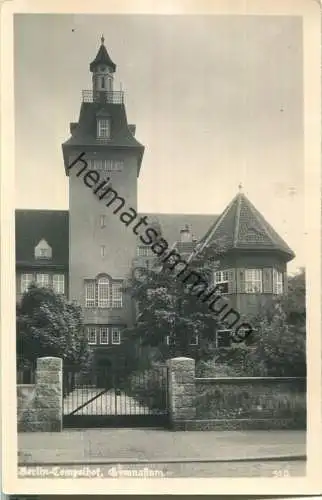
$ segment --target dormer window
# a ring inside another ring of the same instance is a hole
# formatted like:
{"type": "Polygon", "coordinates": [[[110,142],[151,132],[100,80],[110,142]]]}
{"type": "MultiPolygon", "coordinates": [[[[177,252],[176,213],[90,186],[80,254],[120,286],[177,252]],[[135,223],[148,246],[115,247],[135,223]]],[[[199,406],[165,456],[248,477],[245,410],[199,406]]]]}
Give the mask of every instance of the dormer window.
{"type": "Polygon", "coordinates": [[[97,121],[97,137],[100,138],[105,139],[109,139],[111,135],[111,124],[110,119],[104,118],[99,118],[97,121]]]}
{"type": "Polygon", "coordinates": [[[35,259],[51,259],[52,257],[52,249],[49,245],[46,240],[42,239],[35,248],[34,253],[35,259]]]}

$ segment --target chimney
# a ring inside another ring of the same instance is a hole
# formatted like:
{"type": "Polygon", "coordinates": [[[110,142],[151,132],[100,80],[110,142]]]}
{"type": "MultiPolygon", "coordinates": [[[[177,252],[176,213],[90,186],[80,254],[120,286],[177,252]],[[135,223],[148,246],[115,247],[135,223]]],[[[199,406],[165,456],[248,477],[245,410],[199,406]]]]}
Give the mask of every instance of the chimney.
{"type": "Polygon", "coordinates": [[[130,131],[134,138],[136,130],[136,125],[134,124],[129,124],[128,127],[130,131]]]}
{"type": "Polygon", "coordinates": [[[192,240],[192,235],[191,233],[188,225],[185,225],[184,229],[181,229],[180,232],[180,241],[183,242],[191,242],[192,240]]]}

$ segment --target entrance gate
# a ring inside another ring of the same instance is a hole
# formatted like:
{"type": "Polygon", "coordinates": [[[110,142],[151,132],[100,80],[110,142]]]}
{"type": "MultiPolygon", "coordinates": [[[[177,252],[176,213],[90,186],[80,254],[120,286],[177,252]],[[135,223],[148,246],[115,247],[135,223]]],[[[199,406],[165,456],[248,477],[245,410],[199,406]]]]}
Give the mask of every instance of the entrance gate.
{"type": "Polygon", "coordinates": [[[64,395],[63,406],[63,427],[144,427],[167,426],[168,420],[168,372],[166,366],[158,366],[153,369],[142,373],[135,372],[130,374],[122,370],[109,367],[105,368],[97,368],[86,374],[70,369],[64,369],[63,380],[63,391],[64,395]]]}

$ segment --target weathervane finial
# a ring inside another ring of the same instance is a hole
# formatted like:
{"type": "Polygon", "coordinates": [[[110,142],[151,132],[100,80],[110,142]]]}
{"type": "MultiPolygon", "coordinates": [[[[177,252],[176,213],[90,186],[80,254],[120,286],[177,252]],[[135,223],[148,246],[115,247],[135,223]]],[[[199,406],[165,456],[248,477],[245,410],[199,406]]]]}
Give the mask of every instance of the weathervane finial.
{"type": "Polygon", "coordinates": [[[243,189],[242,183],[239,183],[238,188],[240,193],[242,193],[243,189]]]}
{"type": "Polygon", "coordinates": [[[104,44],[105,38],[104,40],[104,36],[102,33],[101,39],[101,43],[104,44]]]}

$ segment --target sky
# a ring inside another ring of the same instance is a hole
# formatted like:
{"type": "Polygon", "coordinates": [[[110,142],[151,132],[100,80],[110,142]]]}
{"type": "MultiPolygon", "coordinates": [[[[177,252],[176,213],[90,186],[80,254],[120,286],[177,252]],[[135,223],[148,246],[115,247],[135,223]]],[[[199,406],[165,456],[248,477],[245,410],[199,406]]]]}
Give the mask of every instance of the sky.
{"type": "Polygon", "coordinates": [[[92,89],[89,65],[96,55],[103,33],[108,52],[117,66],[114,90],[118,90],[121,84],[126,93],[127,122],[136,124],[136,137],[145,147],[138,191],[138,207],[140,212],[220,214],[236,193],[241,182],[245,194],[297,254],[288,267],[291,273],[304,264],[304,163],[302,28],[301,17],[272,16],[158,15],[103,15],[17,14],[14,23],[16,208],[68,209],[68,184],[64,171],[61,144],[69,138],[69,123],[78,121],[82,89],[92,89]]]}

